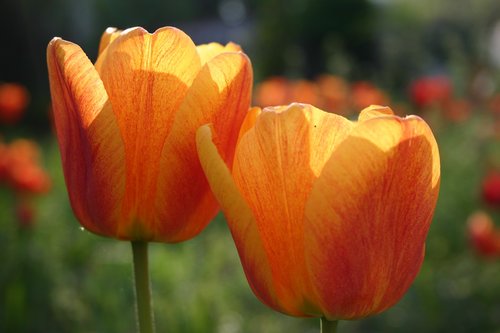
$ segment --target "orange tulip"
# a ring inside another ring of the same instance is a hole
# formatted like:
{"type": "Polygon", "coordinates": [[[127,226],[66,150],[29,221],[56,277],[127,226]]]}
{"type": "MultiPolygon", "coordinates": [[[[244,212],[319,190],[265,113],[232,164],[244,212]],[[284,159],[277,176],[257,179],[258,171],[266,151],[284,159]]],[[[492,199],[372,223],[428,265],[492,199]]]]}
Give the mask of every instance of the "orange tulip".
{"type": "MultiPolygon", "coordinates": [[[[231,166],[239,128],[249,107],[252,81],[252,71],[250,61],[237,45],[231,43],[225,46],[214,44],[195,46],[189,36],[176,28],[164,27],[151,34],[141,28],[133,28],[122,32],[110,31],[111,37],[101,43],[101,52],[94,66],[78,45],[55,37],[49,44],[47,53],[50,84],[56,129],[69,196],[75,214],[83,226],[94,233],[126,240],[178,242],[191,238],[200,232],[218,211],[218,205],[211,193],[197,157],[194,132],[202,124],[212,122],[219,132],[218,140],[224,160],[231,166]]],[[[105,31],[103,39],[109,37],[105,31]]]]}
{"type": "Polygon", "coordinates": [[[440,178],[440,165],[437,144],[427,124],[417,116],[402,118],[393,115],[389,108],[372,106],[362,111],[357,122],[352,122],[338,115],[324,112],[310,105],[292,104],[288,106],[252,110],[247,116],[240,132],[233,167],[224,163],[217,146],[217,129],[206,124],[197,131],[197,145],[201,163],[211,186],[226,216],[251,288],[260,300],[274,309],[293,316],[323,316],[330,320],[359,318],[380,312],[395,304],[404,294],[416,276],[424,258],[424,244],[437,200],[440,178]]]}

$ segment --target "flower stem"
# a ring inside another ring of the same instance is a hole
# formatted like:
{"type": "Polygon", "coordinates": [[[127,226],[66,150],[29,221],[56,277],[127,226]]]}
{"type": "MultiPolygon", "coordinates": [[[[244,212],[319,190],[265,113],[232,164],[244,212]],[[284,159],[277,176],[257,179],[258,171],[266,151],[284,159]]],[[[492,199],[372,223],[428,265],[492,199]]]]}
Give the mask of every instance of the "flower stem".
{"type": "Polygon", "coordinates": [[[149,278],[148,255],[148,243],[140,241],[132,241],[133,262],[134,268],[135,293],[136,295],[136,313],[137,313],[139,333],[154,333],[154,318],[152,310],[151,291],[149,278]]]}
{"type": "Polygon", "coordinates": [[[335,333],[337,332],[338,320],[330,321],[324,317],[321,318],[320,329],[320,333],[335,333]]]}

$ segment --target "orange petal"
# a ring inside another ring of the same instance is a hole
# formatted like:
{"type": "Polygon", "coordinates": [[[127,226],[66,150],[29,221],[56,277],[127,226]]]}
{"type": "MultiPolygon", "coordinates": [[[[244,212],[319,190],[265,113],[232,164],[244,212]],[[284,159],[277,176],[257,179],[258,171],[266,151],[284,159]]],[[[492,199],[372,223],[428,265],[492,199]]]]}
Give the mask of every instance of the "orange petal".
{"type": "Polygon", "coordinates": [[[184,101],[176,115],[171,131],[164,144],[161,159],[155,217],[164,222],[159,227],[168,229],[172,238],[168,241],[178,241],[193,237],[202,230],[218,211],[218,205],[210,191],[206,178],[201,168],[196,151],[195,137],[197,129],[203,124],[212,123],[220,138],[218,146],[225,162],[231,166],[239,130],[249,107],[252,83],[252,71],[249,59],[242,53],[223,53],[206,63],[193,83],[184,101]]]}
{"type": "MultiPolygon", "coordinates": [[[[195,46],[189,37],[178,29],[167,27],[150,34],[142,28],[127,29],[107,47],[98,59],[96,65],[106,89],[124,141],[126,161],[126,196],[124,200],[124,216],[129,220],[139,221],[146,229],[142,231],[152,237],[158,226],[152,225],[155,200],[156,196],[161,153],[165,140],[169,134],[176,113],[184,99],[189,88],[200,69],[200,62],[195,46]]],[[[125,235],[138,225],[122,225],[120,233],[125,235]]]]}
{"type": "Polygon", "coordinates": [[[101,37],[99,47],[98,54],[100,55],[108,45],[116,39],[122,32],[123,31],[113,27],[108,27],[104,32],[101,37]]]}
{"type": "Polygon", "coordinates": [[[84,227],[96,233],[115,237],[124,189],[124,150],[116,120],[110,106],[104,86],[92,64],[79,46],[55,37],[48,45],[47,56],[50,84],[56,129],[60,148],[66,182],[71,202],[76,215],[84,227]]]}
{"type": "Polygon", "coordinates": [[[201,164],[209,182],[212,190],[223,210],[230,227],[246,276],[253,291],[262,302],[274,308],[278,308],[276,297],[274,292],[273,281],[267,256],[265,252],[253,214],[242,196],[233,180],[230,172],[213,141],[211,128],[207,125],[199,128],[196,135],[197,148],[201,164]]]}
{"type": "Polygon", "coordinates": [[[315,183],[306,207],[306,255],[311,276],[326,316],[331,319],[361,317],[380,312],[397,302],[412,283],[423,260],[424,244],[437,199],[440,175],[439,156],[435,140],[427,124],[418,117],[401,118],[393,116],[382,116],[359,122],[349,136],[335,149],[315,183]]]}
{"type": "Polygon", "coordinates": [[[201,63],[204,64],[218,55],[225,52],[237,52],[242,51],[241,47],[234,43],[230,42],[224,46],[218,43],[213,42],[213,43],[198,45],[197,50],[200,57],[201,63]]]}
{"type": "Polygon", "coordinates": [[[252,107],[248,112],[242,124],[239,132],[238,141],[239,142],[242,136],[249,130],[255,126],[255,123],[257,118],[261,113],[262,112],[261,108],[257,107],[252,107]]]}
{"type": "Polygon", "coordinates": [[[390,115],[394,115],[393,111],[388,107],[376,105],[372,105],[368,107],[367,107],[361,111],[359,117],[358,116],[358,121],[365,121],[375,117],[385,116],[390,115]]]}
{"type": "Polygon", "coordinates": [[[347,134],[351,126],[349,121],[339,116],[321,111],[311,106],[299,104],[293,104],[287,107],[265,108],[257,119],[255,127],[249,130],[241,137],[236,153],[233,171],[235,181],[252,211],[258,225],[260,235],[272,268],[274,283],[280,304],[279,310],[296,316],[319,315],[319,311],[311,303],[311,287],[305,271],[304,245],[303,238],[305,233],[303,222],[305,203],[316,175],[320,172],[331,150],[335,148],[347,134]]]}

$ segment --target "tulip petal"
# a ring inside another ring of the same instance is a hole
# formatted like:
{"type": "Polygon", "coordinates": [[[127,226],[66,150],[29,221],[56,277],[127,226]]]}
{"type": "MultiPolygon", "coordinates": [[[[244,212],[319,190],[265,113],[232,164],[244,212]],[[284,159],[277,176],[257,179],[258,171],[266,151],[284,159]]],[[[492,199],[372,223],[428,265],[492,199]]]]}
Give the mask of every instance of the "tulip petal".
{"type": "Polygon", "coordinates": [[[261,108],[257,107],[252,107],[248,112],[240,128],[238,139],[238,143],[240,140],[242,136],[249,130],[254,127],[258,116],[260,115],[262,111],[261,108]]]}
{"type": "Polygon", "coordinates": [[[212,137],[212,132],[209,125],[204,125],[198,129],[196,136],[197,148],[201,164],[214,194],[221,206],[228,221],[246,276],[253,291],[262,302],[274,308],[278,307],[272,284],[272,278],[268,260],[261,240],[253,214],[238,189],[232,178],[230,171],[220,155],[212,137]]]}
{"type": "Polygon", "coordinates": [[[241,47],[234,43],[230,42],[224,46],[218,43],[213,42],[213,43],[198,45],[197,47],[197,51],[200,57],[202,65],[209,61],[219,54],[227,52],[237,52],[242,51],[241,47]]]}
{"type": "Polygon", "coordinates": [[[138,222],[130,225],[123,225],[120,232],[125,235],[141,224],[144,228],[145,237],[154,238],[157,227],[150,216],[154,211],[161,154],[165,140],[171,129],[176,113],[184,99],[189,88],[200,69],[200,63],[196,48],[191,39],[183,32],[175,28],[165,27],[151,34],[141,28],[126,30],[107,47],[99,57],[96,66],[106,89],[124,141],[126,162],[126,195],[124,201],[124,215],[127,220],[138,222]]]}
{"type": "MultiPolygon", "coordinates": [[[[306,201],[314,180],[326,161],[325,156],[329,156],[331,151],[342,141],[349,132],[351,123],[346,119],[334,114],[323,112],[311,106],[299,104],[293,104],[287,107],[265,108],[257,119],[255,127],[247,131],[240,140],[236,153],[233,172],[236,183],[255,216],[264,247],[271,264],[276,292],[281,304],[278,310],[298,316],[317,315],[319,311],[312,306],[310,286],[304,266],[304,233],[303,218],[306,201]]],[[[237,222],[233,228],[239,228],[237,222]]]]}
{"type": "Polygon", "coordinates": [[[217,213],[218,205],[211,193],[196,152],[196,130],[203,124],[212,123],[219,138],[218,146],[225,162],[231,167],[239,130],[250,104],[252,81],[252,71],[249,59],[242,53],[222,53],[206,63],[193,83],[184,101],[176,115],[171,131],[165,142],[161,156],[155,217],[164,222],[158,228],[168,228],[171,242],[184,240],[198,234],[217,213]]]}
{"type": "Polygon", "coordinates": [[[440,175],[437,145],[427,124],[418,117],[401,118],[393,116],[382,116],[359,122],[349,136],[335,150],[315,183],[306,207],[306,229],[312,231],[306,235],[307,264],[322,307],[329,319],[352,319],[380,312],[397,302],[408,288],[418,272],[423,259],[424,243],[432,217],[438,193],[440,175]]]}
{"type": "Polygon", "coordinates": [[[98,53],[100,55],[108,45],[116,39],[122,32],[123,31],[113,27],[108,27],[102,35],[100,41],[98,53]]]}
{"type": "Polygon", "coordinates": [[[388,107],[376,105],[372,105],[368,107],[367,107],[361,111],[359,116],[357,120],[361,122],[377,117],[390,115],[394,115],[393,111],[388,107]]]}
{"type": "Polygon", "coordinates": [[[116,221],[119,217],[124,189],[124,151],[116,120],[110,106],[104,86],[92,64],[79,46],[55,37],[49,44],[47,51],[47,58],[55,123],[69,196],[76,215],[84,227],[95,233],[114,237],[116,221]]]}

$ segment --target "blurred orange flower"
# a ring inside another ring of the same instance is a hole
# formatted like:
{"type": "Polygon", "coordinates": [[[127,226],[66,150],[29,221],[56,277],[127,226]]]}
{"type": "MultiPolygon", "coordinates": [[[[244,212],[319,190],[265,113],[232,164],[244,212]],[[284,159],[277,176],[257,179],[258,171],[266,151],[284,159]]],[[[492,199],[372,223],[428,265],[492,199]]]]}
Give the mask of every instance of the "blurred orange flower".
{"type": "Polygon", "coordinates": [[[247,116],[240,132],[233,167],[225,163],[219,152],[216,129],[207,125],[197,131],[197,145],[201,163],[211,186],[225,214],[250,286],[261,301],[276,310],[294,316],[324,316],[329,320],[359,318],[378,313],[395,304],[403,295],[416,277],[424,257],[425,242],[438,195],[440,179],[440,165],[437,145],[429,126],[417,116],[402,118],[393,115],[389,108],[373,106],[362,111],[357,122],[302,104],[263,109],[254,108],[247,116]]]}
{"type": "Polygon", "coordinates": [[[252,82],[252,68],[249,60],[236,44],[230,43],[225,46],[215,43],[196,46],[184,32],[172,27],[164,27],[151,34],[139,27],[121,31],[108,30],[103,35],[100,54],[94,66],[78,45],[55,37],[49,44],[47,54],[53,111],[65,177],[71,203],[76,216],[84,227],[97,234],[127,240],[176,242],[188,239],[198,234],[217,213],[218,206],[210,190],[198,160],[195,143],[195,131],[201,125],[210,121],[217,129],[221,152],[225,161],[231,166],[239,128],[249,108],[252,82]]]}
{"type": "Polygon", "coordinates": [[[256,86],[254,97],[254,104],[262,107],[289,104],[289,83],[287,79],[283,77],[272,77],[265,80],[256,86]]]}
{"type": "Polygon", "coordinates": [[[288,104],[294,101],[299,103],[312,104],[316,105],[319,101],[318,90],[316,83],[306,80],[297,80],[291,82],[289,86],[290,92],[289,100],[284,104],[288,104]]]}
{"type": "Polygon", "coordinates": [[[320,99],[320,107],[324,110],[342,115],[346,115],[349,113],[350,91],[348,84],[344,79],[336,76],[324,74],[318,77],[317,82],[320,99]]]}
{"type": "Polygon", "coordinates": [[[30,97],[28,92],[26,88],[20,84],[12,83],[5,83],[0,85],[0,123],[12,124],[19,120],[24,112],[29,102],[30,97]]]}
{"type": "Polygon", "coordinates": [[[477,252],[479,254],[486,257],[495,257],[500,258],[500,230],[495,230],[494,224],[490,216],[485,213],[486,212],[479,211],[470,216],[468,220],[468,233],[472,245],[477,252]]]}
{"type": "Polygon", "coordinates": [[[371,105],[388,105],[390,101],[388,96],[381,90],[371,83],[364,81],[360,81],[353,84],[351,88],[351,96],[352,100],[353,108],[357,110],[365,108],[371,105]]]}

